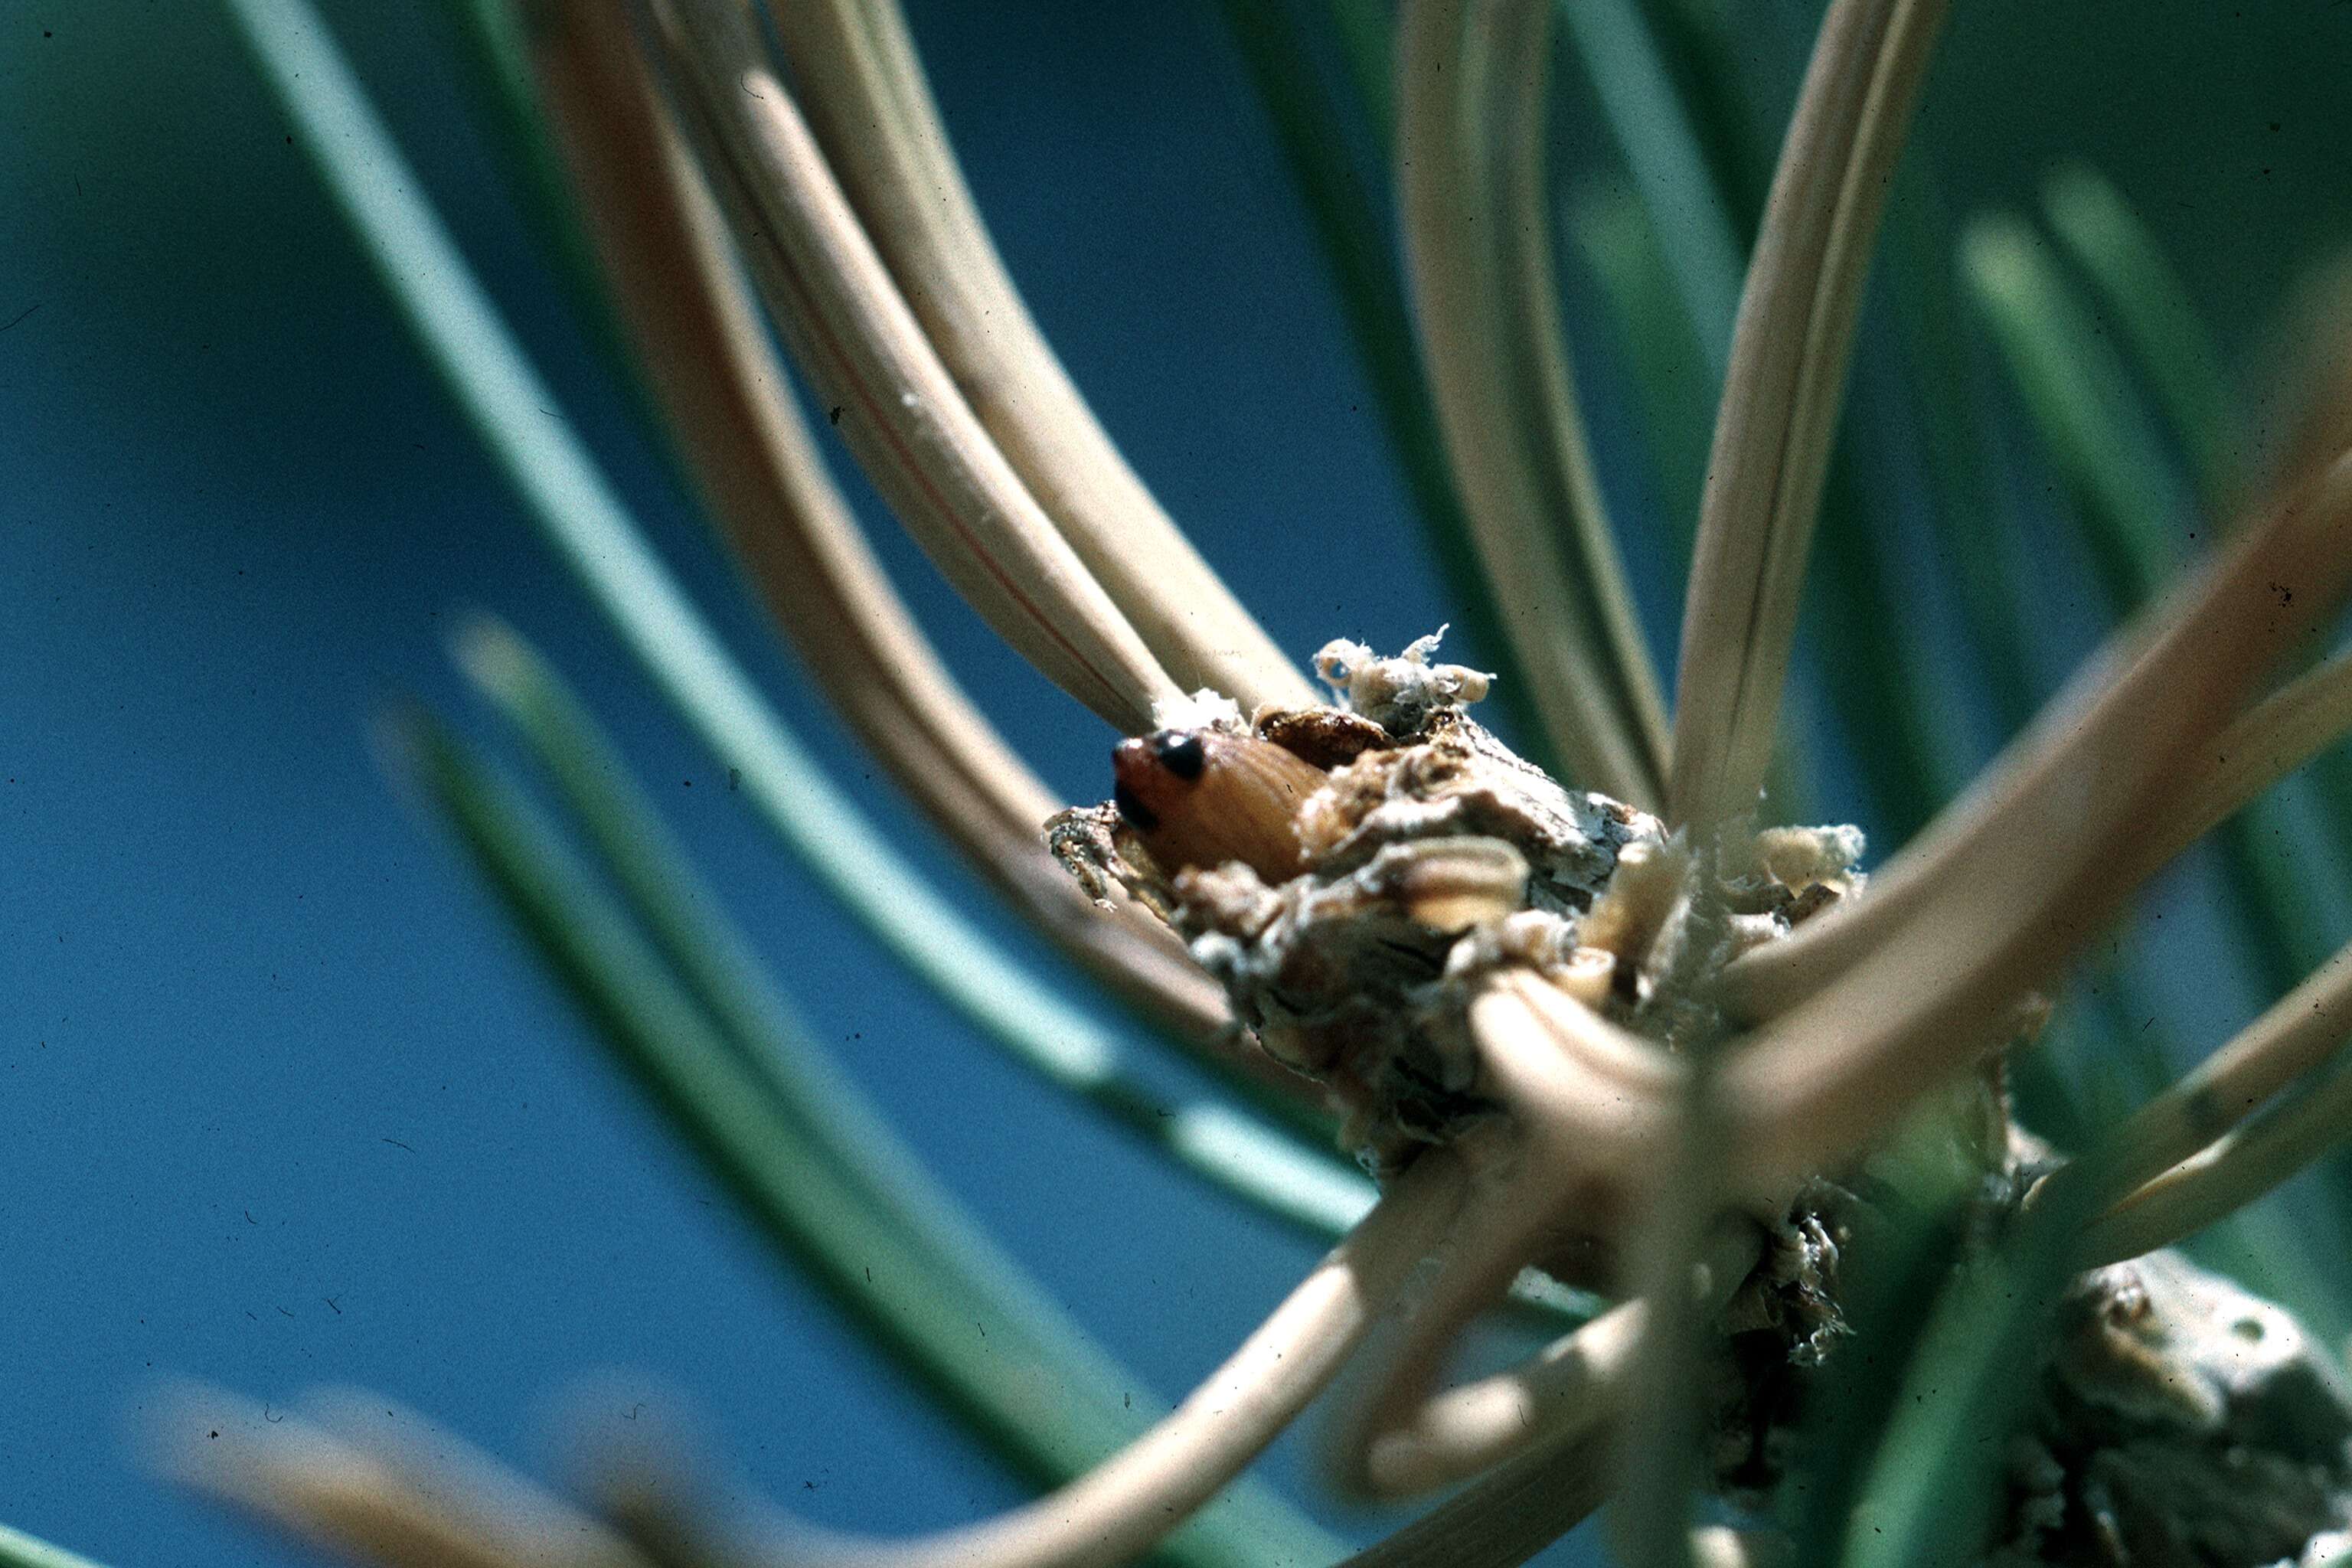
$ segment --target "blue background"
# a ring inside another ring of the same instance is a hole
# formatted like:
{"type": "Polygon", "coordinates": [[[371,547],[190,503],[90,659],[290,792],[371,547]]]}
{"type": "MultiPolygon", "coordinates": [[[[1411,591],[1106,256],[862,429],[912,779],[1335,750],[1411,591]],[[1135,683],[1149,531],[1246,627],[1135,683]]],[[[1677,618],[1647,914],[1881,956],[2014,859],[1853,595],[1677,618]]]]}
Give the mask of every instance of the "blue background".
{"type": "MultiPolygon", "coordinates": [[[[131,1439],[163,1378],[190,1373],[278,1403],[320,1382],[375,1387],[542,1475],[550,1402],[585,1371],[617,1365],[673,1384],[760,1484],[815,1521],[893,1532],[966,1520],[1022,1495],[757,1245],[594,1050],[451,849],[386,786],[368,751],[369,716],[407,695],[474,721],[444,659],[444,630],[472,607],[506,615],[556,658],[629,746],[739,919],[779,965],[814,1026],[977,1214],[1142,1376],[1172,1395],[1213,1364],[1309,1263],[1313,1248],[1159,1163],[991,1053],[847,925],[755,826],[594,621],[437,394],[215,14],[194,0],[12,0],[0,9],[0,1518],[120,1564],[295,1560],[141,1468],[131,1439]]],[[[1391,648],[1448,619],[1342,336],[1342,324],[1256,104],[1210,6],[932,4],[910,6],[956,144],[1010,264],[1055,342],[1139,470],[1292,653],[1345,633],[1391,648]]],[[[2058,22],[2021,2],[1962,7],[1927,108],[1959,208],[2021,197],[2058,152],[2084,153],[2163,221],[2199,294],[2235,345],[2347,216],[2337,113],[2352,10],[2084,5],[2058,22]]],[[[437,12],[345,3],[326,6],[467,248],[679,572],[846,784],[990,920],[985,900],[877,783],[782,654],[599,375],[485,151],[437,12]]],[[[906,546],[877,531],[953,661],[1017,746],[1073,799],[1102,794],[1108,732],[998,649],[906,546]]],[[[1645,515],[1605,355],[1591,370],[1602,456],[1626,516],[1645,515]]],[[[1792,84],[1803,35],[1779,6],[1756,32],[1759,74],[1792,84]]],[[[1318,1500],[1295,1440],[1269,1473],[1340,1529],[1368,1538],[1380,1521],[1318,1500]]],[[[1675,592],[1633,526],[1644,606],[1670,658],[1675,592]]],[[[2224,988],[2181,1000],[2197,1039],[2252,1005],[2224,988]]],[[[1576,173],[1615,177],[1600,150],[1576,173]]]]}

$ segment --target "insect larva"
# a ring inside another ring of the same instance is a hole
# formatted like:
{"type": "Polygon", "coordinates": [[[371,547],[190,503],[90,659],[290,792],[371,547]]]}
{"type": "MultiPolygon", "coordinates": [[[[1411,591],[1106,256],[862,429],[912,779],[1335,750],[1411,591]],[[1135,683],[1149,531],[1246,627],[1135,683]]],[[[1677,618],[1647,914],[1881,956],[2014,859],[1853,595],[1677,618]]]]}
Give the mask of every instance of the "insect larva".
{"type": "Polygon", "coordinates": [[[1120,742],[1114,750],[1115,805],[1157,863],[1169,874],[1186,867],[1210,868],[1235,860],[1247,865],[1268,882],[1286,881],[1305,868],[1297,822],[1300,805],[1327,781],[1326,773],[1269,742],[1208,729],[1164,731],[1120,742]]]}

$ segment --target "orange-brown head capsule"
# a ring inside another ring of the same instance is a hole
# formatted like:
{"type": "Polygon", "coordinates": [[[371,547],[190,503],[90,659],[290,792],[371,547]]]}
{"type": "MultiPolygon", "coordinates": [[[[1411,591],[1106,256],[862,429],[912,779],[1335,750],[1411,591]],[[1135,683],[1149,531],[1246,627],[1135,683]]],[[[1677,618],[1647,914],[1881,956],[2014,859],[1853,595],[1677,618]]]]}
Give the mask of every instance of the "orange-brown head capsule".
{"type": "Polygon", "coordinates": [[[1269,882],[1286,880],[1305,868],[1297,824],[1300,805],[1326,782],[1326,773],[1269,742],[1207,729],[1165,731],[1120,742],[1114,750],[1115,805],[1160,868],[1171,874],[1187,867],[1211,868],[1234,860],[1246,864],[1269,882]]]}

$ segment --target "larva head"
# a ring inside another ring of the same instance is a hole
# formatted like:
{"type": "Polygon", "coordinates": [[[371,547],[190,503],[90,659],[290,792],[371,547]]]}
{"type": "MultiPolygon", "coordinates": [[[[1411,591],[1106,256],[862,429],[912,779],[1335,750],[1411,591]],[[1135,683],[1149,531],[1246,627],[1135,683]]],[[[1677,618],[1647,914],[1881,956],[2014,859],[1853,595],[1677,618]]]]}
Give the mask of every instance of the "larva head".
{"type": "Polygon", "coordinates": [[[1323,771],[1268,742],[1206,728],[1163,731],[1121,742],[1114,749],[1115,805],[1160,868],[1170,874],[1185,868],[1212,868],[1234,860],[1246,864],[1269,883],[1289,879],[1305,868],[1297,822],[1300,806],[1327,779],[1323,771]]]}

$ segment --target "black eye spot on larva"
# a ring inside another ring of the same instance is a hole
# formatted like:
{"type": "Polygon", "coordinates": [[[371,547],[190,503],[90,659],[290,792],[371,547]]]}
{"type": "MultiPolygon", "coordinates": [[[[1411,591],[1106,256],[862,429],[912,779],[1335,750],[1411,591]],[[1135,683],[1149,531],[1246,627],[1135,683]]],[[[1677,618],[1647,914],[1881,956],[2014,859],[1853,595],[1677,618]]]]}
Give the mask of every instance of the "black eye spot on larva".
{"type": "Polygon", "coordinates": [[[1150,742],[1155,759],[1173,775],[1187,782],[1197,781],[1204,773],[1207,762],[1206,748],[1199,733],[1192,731],[1162,731],[1152,736],[1150,742]]]}
{"type": "Polygon", "coordinates": [[[1123,782],[1115,786],[1113,796],[1114,805],[1122,818],[1139,831],[1150,832],[1160,826],[1160,819],[1123,782]]]}

